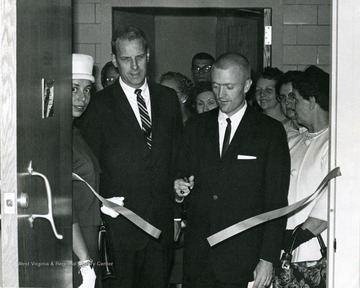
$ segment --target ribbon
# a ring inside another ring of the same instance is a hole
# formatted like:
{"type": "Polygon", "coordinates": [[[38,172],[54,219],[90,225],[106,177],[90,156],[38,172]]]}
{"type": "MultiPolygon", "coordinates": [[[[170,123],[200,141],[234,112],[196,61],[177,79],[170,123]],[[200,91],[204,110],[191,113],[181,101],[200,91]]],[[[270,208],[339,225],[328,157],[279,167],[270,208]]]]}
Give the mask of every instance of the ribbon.
{"type": "Polygon", "coordinates": [[[126,218],[134,224],[150,235],[157,239],[158,239],[162,231],[158,229],[130,210],[124,207],[107,200],[101,196],[84,180],[78,175],[76,173],[72,173],[72,179],[76,181],[80,181],[86,184],[93,193],[105,206],[114,210],[126,218]]]}
{"type": "Polygon", "coordinates": [[[307,197],[291,205],[270,211],[251,217],[226,228],[208,237],[207,240],[211,247],[233,236],[253,227],[263,223],[286,215],[305,205],[313,200],[319,194],[323,191],[327,184],[330,180],[337,177],[341,175],[340,168],[336,167],[327,174],[321,182],[316,191],[307,197]]]}

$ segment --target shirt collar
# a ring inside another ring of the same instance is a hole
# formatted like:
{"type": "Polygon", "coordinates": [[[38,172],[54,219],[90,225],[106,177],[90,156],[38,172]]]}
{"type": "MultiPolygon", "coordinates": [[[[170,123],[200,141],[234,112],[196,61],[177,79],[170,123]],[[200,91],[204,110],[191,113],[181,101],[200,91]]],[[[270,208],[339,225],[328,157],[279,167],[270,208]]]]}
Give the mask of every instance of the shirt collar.
{"type": "Polygon", "coordinates": [[[240,122],[244,115],[245,111],[247,107],[247,103],[245,100],[245,103],[243,107],[238,111],[230,117],[228,116],[219,109],[218,121],[221,122],[226,122],[226,119],[229,118],[230,118],[231,122],[234,123],[240,123],[240,122]]]}
{"type": "Polygon", "coordinates": [[[146,99],[148,96],[149,98],[148,85],[146,77],[144,83],[141,87],[135,89],[127,84],[122,80],[121,76],[120,75],[119,80],[120,84],[126,95],[134,95],[135,98],[135,90],[137,89],[141,89],[142,91],[141,95],[146,99]]]}

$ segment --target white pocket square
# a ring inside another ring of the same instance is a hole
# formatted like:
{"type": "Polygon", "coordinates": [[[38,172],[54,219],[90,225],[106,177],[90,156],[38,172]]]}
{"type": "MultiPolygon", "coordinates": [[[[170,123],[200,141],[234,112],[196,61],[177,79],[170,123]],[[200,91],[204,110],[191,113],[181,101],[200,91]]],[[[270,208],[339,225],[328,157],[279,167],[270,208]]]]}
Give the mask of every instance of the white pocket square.
{"type": "Polygon", "coordinates": [[[237,155],[237,159],[240,160],[253,160],[258,158],[256,156],[246,155],[237,155]]]}

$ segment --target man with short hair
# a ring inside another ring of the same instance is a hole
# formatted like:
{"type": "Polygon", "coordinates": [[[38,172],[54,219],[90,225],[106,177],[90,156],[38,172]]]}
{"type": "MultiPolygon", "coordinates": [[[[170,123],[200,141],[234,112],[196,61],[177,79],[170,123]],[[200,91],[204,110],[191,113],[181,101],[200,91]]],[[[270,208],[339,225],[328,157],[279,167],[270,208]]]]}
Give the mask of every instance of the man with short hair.
{"type": "Polygon", "coordinates": [[[215,59],[210,54],[203,52],[199,53],[198,53],[193,57],[192,62],[192,72],[193,78],[195,85],[199,82],[210,82],[211,80],[211,75],[210,71],[215,59]]]}
{"type": "Polygon", "coordinates": [[[88,109],[87,119],[84,123],[83,131],[84,137],[98,159],[102,170],[100,185],[100,193],[104,198],[124,197],[124,206],[132,211],[157,228],[161,230],[160,238],[156,240],[124,217],[108,209],[101,209],[106,214],[103,218],[108,225],[116,275],[116,279],[108,279],[103,282],[105,287],[129,288],[142,287],[167,288],[173,253],[174,229],[173,218],[174,204],[171,196],[173,167],[182,126],[179,103],[175,91],[166,87],[148,81],[146,77],[150,53],[144,32],[135,26],[124,26],[115,31],[112,40],[112,63],[118,68],[120,77],[115,83],[98,92],[88,109]]]}
{"type": "Polygon", "coordinates": [[[249,282],[254,280],[254,288],[261,288],[270,286],[274,262],[279,260],[282,238],[286,222],[285,217],[259,225],[232,237],[212,247],[206,242],[208,237],[238,222],[262,213],[286,206],[290,171],[290,162],[286,134],[281,123],[261,113],[256,112],[246,104],[245,95],[251,87],[250,68],[248,60],[242,55],[235,53],[227,53],[219,57],[213,65],[211,73],[213,91],[216,95],[219,107],[190,120],[185,130],[184,140],[178,163],[178,179],[174,181],[175,198],[178,203],[184,201],[187,208],[187,224],[184,251],[184,287],[211,288],[246,288],[249,282]]]}

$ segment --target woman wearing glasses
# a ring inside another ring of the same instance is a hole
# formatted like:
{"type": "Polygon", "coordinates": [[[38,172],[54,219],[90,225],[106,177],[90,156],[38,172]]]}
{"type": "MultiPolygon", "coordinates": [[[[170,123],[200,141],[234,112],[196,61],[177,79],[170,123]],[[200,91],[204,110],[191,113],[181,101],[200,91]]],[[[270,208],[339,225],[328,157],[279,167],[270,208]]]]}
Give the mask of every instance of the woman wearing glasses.
{"type": "MultiPolygon", "coordinates": [[[[316,190],[321,181],[328,172],[329,126],[329,74],[315,66],[311,66],[303,72],[299,73],[292,82],[293,93],[286,96],[286,101],[293,103],[293,110],[298,124],[306,127],[307,131],[289,138],[288,142],[290,151],[291,161],[291,173],[288,200],[289,205],[294,203],[308,196],[316,190]]],[[[293,239],[291,235],[295,227],[300,225],[300,229],[297,229],[292,262],[310,262],[314,263],[322,257],[318,241],[315,236],[321,235],[326,243],[327,214],[327,190],[325,190],[321,196],[315,199],[307,205],[289,215],[287,223],[287,228],[284,239],[284,248],[288,246],[293,239]]],[[[311,278],[315,277],[314,281],[318,281],[322,276],[319,271],[318,275],[308,275],[311,278]]]]}
{"type": "Polygon", "coordinates": [[[289,71],[281,75],[277,82],[276,87],[277,100],[280,104],[282,112],[283,112],[287,119],[287,121],[283,121],[283,124],[288,137],[289,138],[307,130],[304,126],[297,124],[296,120],[295,107],[295,95],[293,89],[292,83],[296,78],[304,72],[298,71],[289,71]]]}

